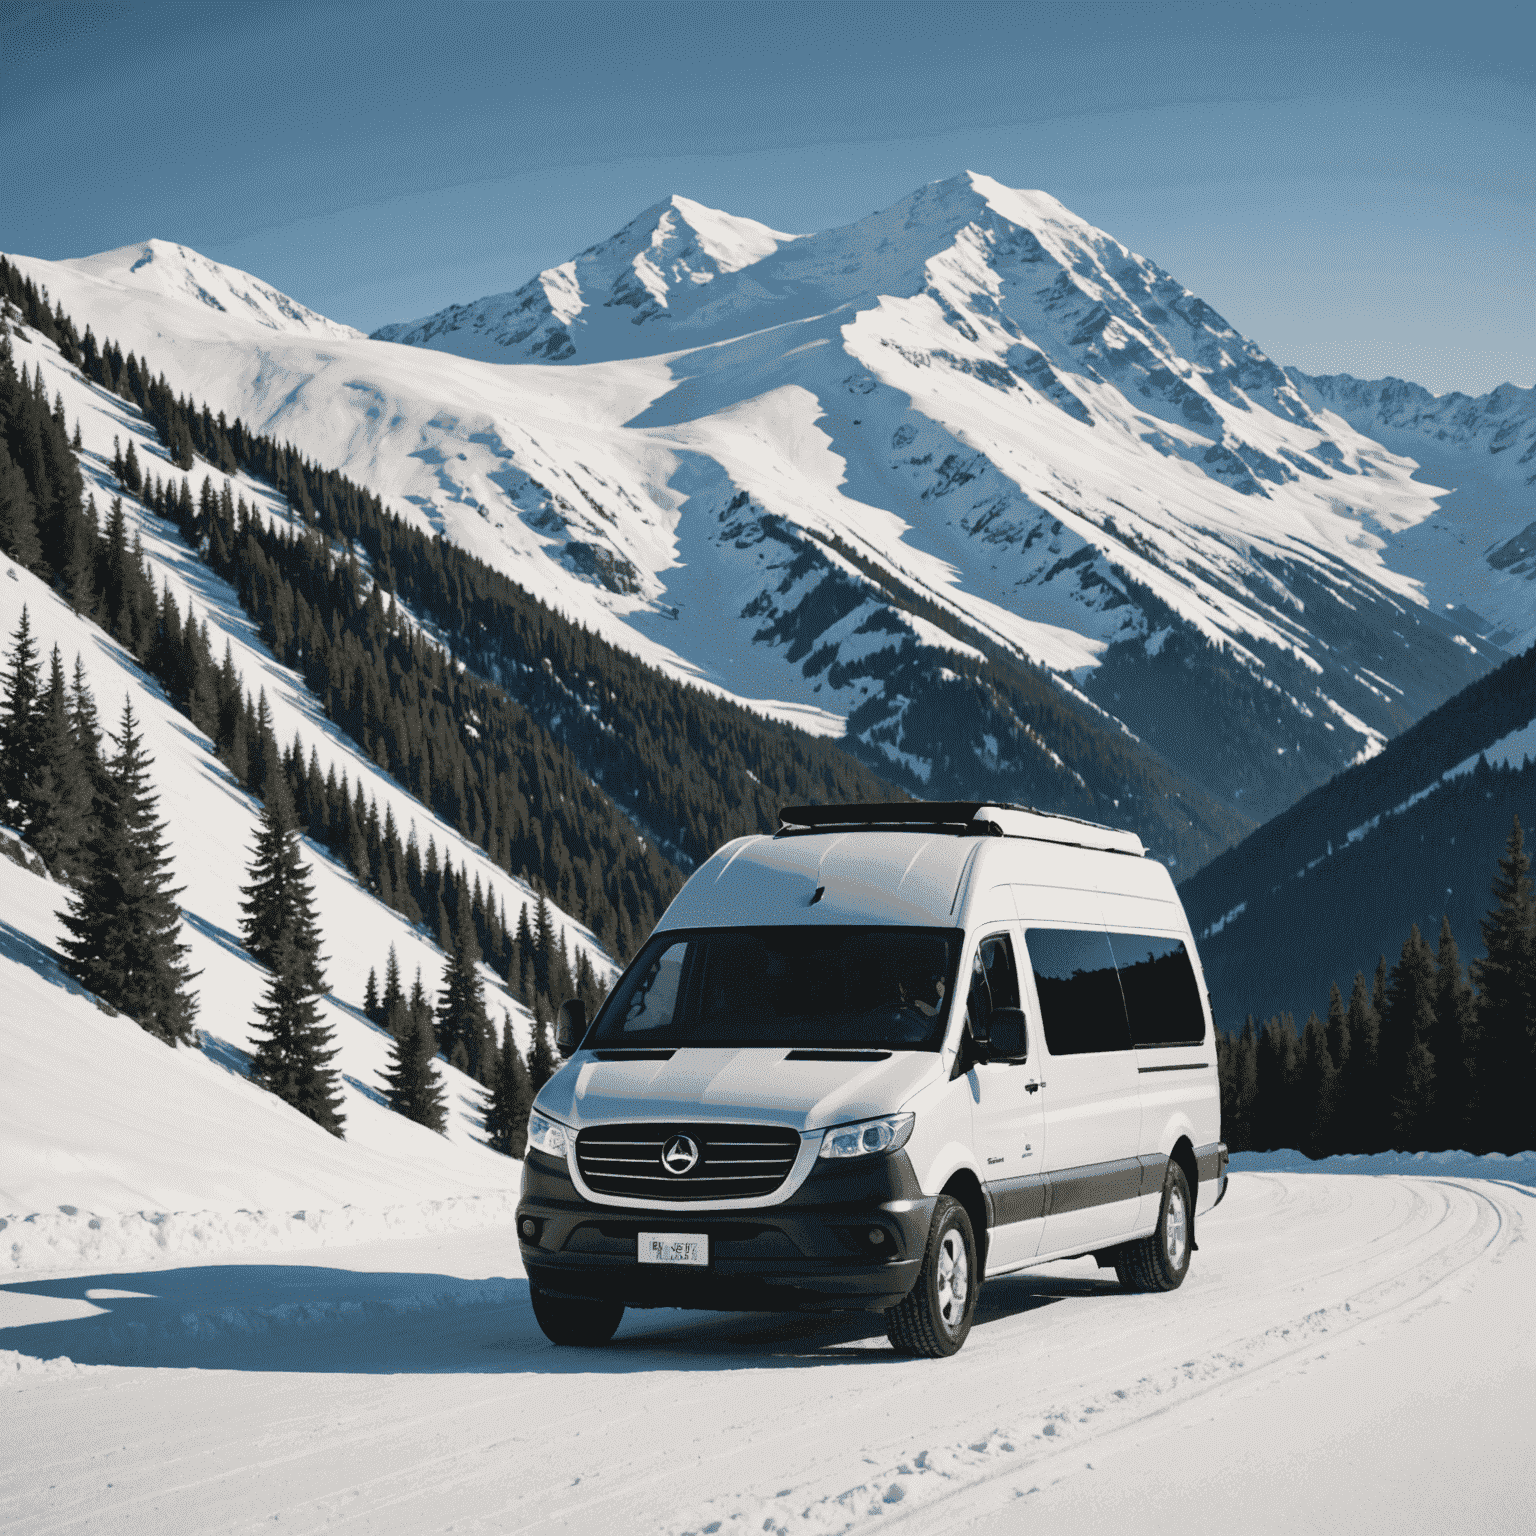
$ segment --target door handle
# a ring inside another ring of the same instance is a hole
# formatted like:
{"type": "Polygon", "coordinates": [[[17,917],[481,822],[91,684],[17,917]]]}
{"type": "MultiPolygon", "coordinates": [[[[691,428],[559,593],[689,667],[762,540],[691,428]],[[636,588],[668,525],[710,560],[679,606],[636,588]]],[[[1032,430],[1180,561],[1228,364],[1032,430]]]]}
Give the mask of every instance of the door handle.
{"type": "Polygon", "coordinates": [[[1031,1081],[1025,1084],[1026,1090],[1031,1093],[1034,1093],[1045,1086],[1044,1081],[1031,1081]]]}

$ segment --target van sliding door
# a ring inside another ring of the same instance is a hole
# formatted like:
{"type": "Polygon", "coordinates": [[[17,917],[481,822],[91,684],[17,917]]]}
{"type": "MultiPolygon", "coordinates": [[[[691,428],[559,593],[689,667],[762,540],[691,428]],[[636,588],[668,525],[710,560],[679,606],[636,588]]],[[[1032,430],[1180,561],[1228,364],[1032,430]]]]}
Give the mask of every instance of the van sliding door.
{"type": "Polygon", "coordinates": [[[1049,1202],[1040,1252],[1084,1251],[1129,1233],[1137,1219],[1141,1179],[1139,1148],[1141,1110],[1137,1066],[1114,957],[1107,934],[1101,926],[1070,928],[1029,926],[1024,937],[1043,1026],[1047,1058],[1041,1062],[1049,1202]]]}

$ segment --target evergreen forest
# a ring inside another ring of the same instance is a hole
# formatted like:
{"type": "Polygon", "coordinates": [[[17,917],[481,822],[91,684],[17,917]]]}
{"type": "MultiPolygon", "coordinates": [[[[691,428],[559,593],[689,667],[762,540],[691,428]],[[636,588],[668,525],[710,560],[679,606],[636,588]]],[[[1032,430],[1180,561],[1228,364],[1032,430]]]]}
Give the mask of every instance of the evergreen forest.
{"type": "Polygon", "coordinates": [[[1536,1094],[1536,902],[1521,822],[1515,816],[1491,885],[1493,903],[1479,924],[1485,955],[1465,969],[1449,918],[1442,917],[1434,947],[1413,924],[1392,967],[1381,956],[1371,981],[1357,971],[1347,998],[1335,982],[1323,1016],[1313,1010],[1299,1033],[1289,1012],[1258,1024],[1251,1015],[1236,1036],[1217,1031],[1223,1138],[1232,1151],[1296,1148],[1310,1157],[1398,1150],[1524,1151],[1532,1145],[1536,1094]]]}

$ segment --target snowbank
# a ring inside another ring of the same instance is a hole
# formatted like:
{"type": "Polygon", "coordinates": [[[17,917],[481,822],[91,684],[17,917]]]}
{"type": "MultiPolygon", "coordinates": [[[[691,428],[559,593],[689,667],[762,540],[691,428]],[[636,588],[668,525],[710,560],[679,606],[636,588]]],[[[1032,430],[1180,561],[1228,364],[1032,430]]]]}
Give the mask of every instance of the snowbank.
{"type": "Polygon", "coordinates": [[[1273,1171],[1379,1175],[1386,1174],[1498,1179],[1536,1187],[1536,1150],[1507,1155],[1500,1153],[1476,1154],[1451,1150],[1436,1152],[1388,1152],[1376,1154],[1343,1154],[1315,1160],[1292,1148],[1260,1153],[1246,1152],[1232,1154],[1230,1164],[1232,1171],[1273,1171]]]}

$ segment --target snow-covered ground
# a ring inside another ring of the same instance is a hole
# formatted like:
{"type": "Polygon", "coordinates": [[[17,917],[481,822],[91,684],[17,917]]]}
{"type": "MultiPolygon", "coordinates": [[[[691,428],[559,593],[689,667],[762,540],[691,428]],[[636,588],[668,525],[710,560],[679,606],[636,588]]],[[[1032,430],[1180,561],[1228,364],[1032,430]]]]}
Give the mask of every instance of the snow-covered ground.
{"type": "Polygon", "coordinates": [[[1203,1220],[1189,1281],[1171,1296],[1128,1296],[1086,1259],[989,1283],[966,1349],[949,1362],[899,1360],[874,1320],[632,1311],[605,1350],[556,1350],[533,1323],[510,1226],[307,1253],[240,1252],[213,1266],[166,1260],[9,1278],[1,1288],[0,1527],[32,1532],[249,1530],[774,1532],[949,1531],[1510,1531],[1529,1529],[1536,1336],[1529,1300],[1536,1282],[1536,1154],[1519,1159],[1389,1159],[1371,1176],[1280,1154],[1243,1160],[1222,1206],[1203,1220]]]}

